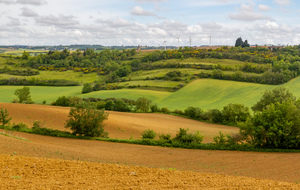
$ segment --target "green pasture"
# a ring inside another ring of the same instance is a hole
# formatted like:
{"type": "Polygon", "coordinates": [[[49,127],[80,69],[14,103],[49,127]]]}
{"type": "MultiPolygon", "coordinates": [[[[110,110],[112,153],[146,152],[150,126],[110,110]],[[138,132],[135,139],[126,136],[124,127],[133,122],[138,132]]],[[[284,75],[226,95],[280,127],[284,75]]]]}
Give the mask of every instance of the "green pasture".
{"type": "MultiPolygon", "coordinates": [[[[70,87],[42,87],[34,86],[30,87],[33,101],[37,103],[41,103],[46,99],[47,105],[61,96],[78,96],[84,98],[94,97],[97,98],[126,98],[135,100],[141,97],[146,97],[150,99],[160,107],[166,107],[171,110],[178,109],[183,110],[189,106],[200,107],[203,109],[211,109],[216,108],[221,109],[226,105],[230,103],[240,103],[250,107],[258,101],[266,89],[273,89],[282,86],[288,88],[296,97],[300,97],[300,79],[299,77],[283,85],[267,85],[239,82],[208,79],[198,79],[179,90],[174,93],[149,90],[134,89],[106,90],[94,92],[86,94],[81,94],[82,86],[70,87]]],[[[11,102],[15,97],[14,92],[16,89],[23,88],[20,86],[0,86],[0,102],[11,102]]]]}
{"type": "Polygon", "coordinates": [[[185,59],[174,59],[162,60],[154,62],[152,63],[155,65],[159,65],[169,63],[191,64],[190,65],[196,64],[213,65],[217,64],[224,65],[228,65],[232,66],[239,65],[243,65],[245,62],[237,60],[229,59],[225,59],[207,58],[202,59],[198,58],[189,58],[185,59]]]}
{"type": "Polygon", "coordinates": [[[133,86],[150,87],[168,88],[173,88],[178,86],[179,85],[183,85],[187,84],[181,81],[173,81],[155,80],[144,80],[146,81],[140,80],[142,81],[129,81],[117,83],[118,86],[122,86],[126,87],[133,86]]]}
{"type": "MultiPolygon", "coordinates": [[[[32,100],[36,103],[40,104],[45,100],[47,104],[49,104],[54,101],[59,97],[64,96],[77,96],[83,98],[95,97],[96,98],[125,98],[135,100],[141,97],[146,97],[154,101],[154,102],[166,97],[170,95],[170,92],[165,92],[148,90],[132,89],[110,90],[99,91],[86,94],[81,94],[82,86],[62,87],[54,87],[34,86],[30,86],[30,89],[32,100]]],[[[0,102],[12,102],[12,100],[18,98],[14,94],[15,90],[18,89],[23,88],[23,86],[0,86],[0,102]]]]}
{"type": "MultiPolygon", "coordinates": [[[[61,96],[77,96],[81,95],[82,86],[62,87],[54,87],[34,86],[30,86],[30,90],[32,99],[35,103],[41,103],[45,100],[47,104],[49,104],[56,99],[61,96]]],[[[22,88],[22,86],[0,86],[0,102],[11,102],[12,100],[17,98],[14,94],[15,90],[18,89],[22,88]]]]}
{"type": "Polygon", "coordinates": [[[110,90],[98,91],[86,94],[81,95],[78,97],[87,98],[91,97],[100,98],[125,98],[129,99],[136,100],[141,97],[146,97],[152,100],[154,103],[169,96],[172,93],[170,92],[165,92],[149,90],[131,89],[122,89],[118,90],[110,90]]]}
{"type": "Polygon", "coordinates": [[[47,51],[48,50],[36,49],[35,50],[29,49],[24,49],[21,48],[17,49],[5,49],[4,52],[5,50],[4,54],[10,55],[9,54],[13,55],[22,56],[23,52],[25,51],[30,53],[30,56],[34,56],[36,52],[37,53],[46,53],[47,51]]]}
{"type": "Polygon", "coordinates": [[[184,77],[184,75],[191,75],[196,74],[202,71],[205,72],[212,72],[212,71],[196,69],[184,68],[168,68],[164,69],[149,70],[145,71],[137,71],[130,74],[127,78],[131,78],[131,80],[143,80],[149,78],[162,77],[168,73],[169,72],[176,71],[180,71],[184,77]]]}
{"type": "Polygon", "coordinates": [[[225,106],[230,103],[240,103],[250,108],[252,106],[260,99],[264,91],[268,89],[271,90],[277,87],[284,87],[290,90],[296,97],[300,97],[300,79],[299,77],[285,84],[281,85],[266,85],[250,83],[230,81],[219,80],[209,79],[200,79],[193,82],[181,89],[167,97],[162,100],[155,102],[162,107],[166,107],[170,109],[183,109],[190,106],[197,106],[203,109],[211,109],[216,108],[221,109],[225,106]]]}
{"type": "Polygon", "coordinates": [[[97,75],[97,73],[91,73],[85,74],[81,72],[75,72],[71,70],[67,70],[69,71],[62,71],[64,72],[56,71],[39,71],[40,73],[39,75],[31,76],[24,76],[10,75],[5,73],[1,74],[0,73],[0,78],[2,78],[6,79],[14,77],[15,78],[22,78],[31,79],[33,78],[38,79],[42,79],[46,80],[51,79],[62,79],[69,80],[81,83],[92,83],[96,81],[100,80],[104,78],[104,76],[97,75]]]}

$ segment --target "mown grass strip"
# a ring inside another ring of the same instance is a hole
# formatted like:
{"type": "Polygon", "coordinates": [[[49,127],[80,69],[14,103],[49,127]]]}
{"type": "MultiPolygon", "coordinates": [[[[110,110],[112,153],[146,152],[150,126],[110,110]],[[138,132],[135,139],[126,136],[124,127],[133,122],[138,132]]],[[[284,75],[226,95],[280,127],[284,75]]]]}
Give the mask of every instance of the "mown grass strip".
{"type": "Polygon", "coordinates": [[[20,140],[28,141],[29,143],[29,140],[27,139],[14,136],[10,135],[0,132],[0,135],[2,135],[13,138],[20,140]]]}

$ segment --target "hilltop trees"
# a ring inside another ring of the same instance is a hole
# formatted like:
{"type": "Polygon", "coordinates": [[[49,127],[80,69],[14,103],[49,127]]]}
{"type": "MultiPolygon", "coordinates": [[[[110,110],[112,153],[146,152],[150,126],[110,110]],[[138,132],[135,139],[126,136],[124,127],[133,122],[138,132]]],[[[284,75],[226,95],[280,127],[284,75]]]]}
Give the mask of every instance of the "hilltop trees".
{"type": "Polygon", "coordinates": [[[243,41],[241,37],[237,38],[235,45],[235,47],[250,47],[250,45],[249,45],[247,40],[243,41]]]}

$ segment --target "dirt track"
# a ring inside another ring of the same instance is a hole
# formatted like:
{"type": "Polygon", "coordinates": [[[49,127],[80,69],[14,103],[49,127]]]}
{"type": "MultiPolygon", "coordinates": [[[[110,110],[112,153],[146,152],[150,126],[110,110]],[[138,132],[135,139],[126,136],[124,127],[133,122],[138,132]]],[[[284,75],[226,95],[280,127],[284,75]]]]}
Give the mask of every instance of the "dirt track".
{"type": "MultiPolygon", "coordinates": [[[[115,165],[105,166],[111,168],[112,171],[104,169],[110,176],[104,179],[107,183],[109,187],[116,189],[122,185],[126,184],[134,189],[144,187],[147,189],[160,189],[164,187],[167,189],[178,187],[178,189],[187,188],[192,188],[199,189],[199,185],[204,184],[204,188],[219,188],[240,189],[243,187],[246,189],[259,189],[256,187],[261,187],[261,189],[268,189],[278,187],[283,187],[281,182],[276,182],[263,181],[252,179],[228,177],[215,176],[211,174],[199,174],[202,173],[210,173],[234,176],[243,176],[280,181],[292,182],[300,183],[300,154],[243,152],[227,151],[212,151],[179,149],[123,144],[73,139],[48,137],[23,133],[0,130],[0,132],[4,132],[13,136],[24,138],[30,141],[21,140],[0,135],[0,154],[30,156],[35,158],[22,159],[19,164],[24,165],[23,170],[19,170],[9,164],[14,163],[17,167],[18,163],[5,161],[8,168],[0,166],[4,172],[18,172],[16,173],[3,174],[0,178],[1,182],[3,181],[13,189],[13,185],[22,184],[32,185],[34,189],[39,186],[33,186],[39,184],[34,179],[38,179],[44,184],[53,184],[50,189],[59,188],[61,184],[65,188],[72,186],[80,188],[89,188],[89,185],[93,185],[91,181],[87,181],[83,184],[79,183],[79,179],[77,175],[82,175],[84,179],[89,180],[95,179],[103,169],[91,170],[91,167],[95,167],[100,168],[100,166],[90,166],[87,170],[88,165],[69,165],[69,163],[62,161],[49,161],[45,162],[43,158],[51,158],[69,160],[74,160],[142,166],[154,168],[165,168],[171,170],[181,170],[199,172],[201,173],[189,173],[171,172],[167,170],[151,170],[146,168],[132,169],[117,171],[114,169],[115,165]],[[42,160],[41,167],[36,174],[31,174],[29,170],[26,170],[24,162],[37,165],[38,160],[42,160]],[[60,164],[68,165],[74,173],[62,172],[67,169],[60,164]],[[132,180],[133,175],[128,175],[128,171],[133,172],[139,171],[137,176],[132,180]],[[189,176],[192,180],[184,182],[185,178],[182,176],[189,176]],[[114,184],[110,183],[115,179],[123,179],[114,184]],[[52,171],[58,172],[56,178],[52,171]],[[218,182],[213,181],[214,177],[218,182]],[[153,186],[149,185],[149,180],[153,186]],[[247,186],[242,186],[244,182],[247,186]],[[194,182],[198,180],[199,184],[194,182]],[[66,182],[62,181],[62,177],[66,182]],[[185,182],[185,186],[181,185],[185,182]]],[[[16,104],[14,108],[16,111],[14,117],[25,123],[44,118],[47,126],[48,122],[54,125],[58,122],[65,118],[68,113],[68,108],[57,109],[56,107],[42,106],[36,106],[32,105],[28,107],[21,105],[16,104]],[[56,119],[51,122],[47,119],[52,118],[56,115],[56,119]],[[42,113],[41,108],[45,109],[42,113]]],[[[296,189],[300,189],[299,185],[291,184],[296,189]]],[[[98,176],[99,184],[99,188],[103,182],[98,176]]],[[[117,133],[129,130],[115,130],[117,133]]],[[[1,107],[11,104],[0,104],[1,107]]],[[[7,158],[0,158],[1,162],[7,158]]],[[[47,186],[42,186],[39,188],[47,188],[47,186]]],[[[129,114],[128,118],[134,115],[129,114]]]]}

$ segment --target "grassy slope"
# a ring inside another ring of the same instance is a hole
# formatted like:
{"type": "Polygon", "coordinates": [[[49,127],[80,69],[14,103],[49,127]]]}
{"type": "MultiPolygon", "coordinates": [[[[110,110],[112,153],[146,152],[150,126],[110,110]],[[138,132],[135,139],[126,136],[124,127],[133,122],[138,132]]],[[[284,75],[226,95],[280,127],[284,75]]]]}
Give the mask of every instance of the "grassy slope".
{"type": "MultiPolygon", "coordinates": [[[[46,100],[48,104],[55,100],[61,96],[78,96],[86,98],[91,97],[108,98],[112,97],[121,98],[121,97],[135,100],[140,97],[145,97],[149,98],[160,107],[166,107],[172,110],[177,109],[183,110],[190,106],[196,106],[205,109],[209,109],[216,108],[220,109],[224,106],[230,103],[241,103],[249,107],[250,107],[259,100],[263,92],[267,89],[272,89],[277,87],[277,86],[238,82],[209,79],[199,79],[189,84],[175,93],[153,91],[149,90],[130,89],[126,89],[110,91],[100,91],[82,95],[81,93],[82,87],[30,87],[33,101],[37,103],[40,103],[46,100]]],[[[143,81],[144,78],[151,77],[162,76],[166,73],[176,69],[160,69],[162,70],[144,71],[130,74],[133,81],[129,81],[118,84],[121,85],[139,85],[157,86],[174,87],[182,83],[184,84],[184,81],[174,82],[176,81],[143,81]]],[[[50,72],[41,71],[41,75],[25,77],[26,78],[31,78],[33,77],[42,79],[49,78],[65,78],[80,82],[93,82],[96,80],[103,80],[103,76],[98,76],[94,73],[89,74],[75,73],[71,71],[63,72],[54,71],[50,72]]],[[[207,59],[200,59],[188,58],[190,59],[180,60],[176,59],[168,60],[168,62],[179,62],[187,64],[199,63],[216,64],[215,63],[237,65],[242,64],[242,62],[231,60],[207,59]]],[[[21,88],[20,86],[0,86],[0,102],[10,102],[15,98],[14,93],[15,90],[21,88]]],[[[283,86],[289,89],[295,96],[300,97],[300,78],[297,78],[285,84],[278,86],[283,86]]],[[[187,74],[193,74],[201,71],[199,70],[189,69],[181,69],[182,73],[187,74]]],[[[19,77],[5,74],[1,74],[0,78],[19,77]]],[[[5,64],[5,59],[0,57],[0,65],[5,64]]]]}
{"type": "MultiPolygon", "coordinates": [[[[149,98],[154,101],[157,101],[170,95],[171,93],[167,92],[153,91],[149,90],[127,89],[94,92],[86,94],[81,94],[82,86],[70,87],[49,87],[31,86],[30,89],[32,100],[36,103],[42,103],[45,99],[47,104],[49,104],[56,99],[61,96],[78,96],[84,98],[94,97],[97,98],[109,98],[113,97],[118,98],[126,98],[135,100],[141,97],[145,97],[149,98]]],[[[19,86],[0,86],[0,102],[10,102],[16,98],[14,91],[23,87],[19,86]]]]}
{"type": "Polygon", "coordinates": [[[215,108],[222,109],[226,105],[230,103],[240,103],[246,106],[250,107],[256,103],[261,97],[264,91],[268,89],[273,89],[277,87],[284,87],[290,90],[296,97],[300,97],[300,78],[298,77],[285,84],[281,85],[263,85],[259,84],[228,81],[209,79],[205,79],[197,80],[191,83],[182,89],[172,94],[166,98],[156,102],[158,105],[166,107],[170,109],[183,109],[189,106],[198,106],[204,109],[210,109],[215,108]]]}
{"type": "MultiPolygon", "coordinates": [[[[247,83],[209,79],[202,79],[196,80],[185,87],[174,93],[154,91],[149,90],[127,89],[107,91],[99,91],[81,95],[82,86],[72,87],[30,87],[33,100],[37,103],[41,103],[45,99],[49,104],[60,96],[77,96],[86,98],[91,97],[108,98],[112,97],[119,98],[126,98],[135,100],[140,97],[145,97],[149,98],[160,107],[166,107],[172,110],[177,109],[183,110],[189,106],[196,106],[205,109],[209,109],[216,108],[220,109],[224,106],[230,103],[241,103],[246,106],[250,107],[259,100],[263,92],[267,89],[273,89],[280,86],[288,88],[296,97],[300,97],[300,78],[296,78],[288,83],[276,86],[247,83]]],[[[15,97],[13,92],[17,89],[22,87],[18,86],[0,86],[0,102],[11,102],[15,97]]]]}
{"type": "MultiPolygon", "coordinates": [[[[63,96],[79,96],[82,89],[82,86],[70,87],[49,87],[31,86],[30,89],[32,100],[36,103],[42,103],[45,99],[47,103],[48,104],[57,99],[58,97],[63,96]]],[[[14,91],[17,89],[23,88],[20,86],[0,86],[0,102],[10,102],[14,99],[17,97],[14,95],[14,91]]]]}

